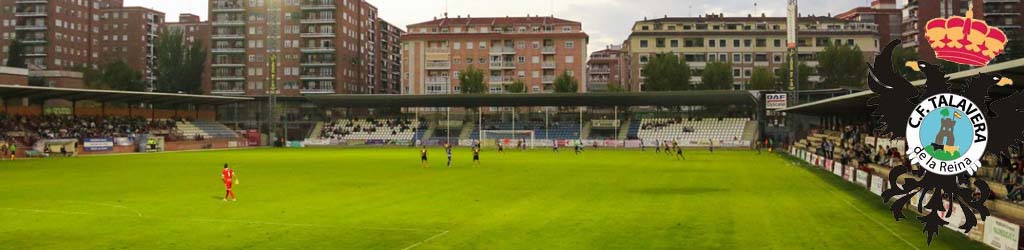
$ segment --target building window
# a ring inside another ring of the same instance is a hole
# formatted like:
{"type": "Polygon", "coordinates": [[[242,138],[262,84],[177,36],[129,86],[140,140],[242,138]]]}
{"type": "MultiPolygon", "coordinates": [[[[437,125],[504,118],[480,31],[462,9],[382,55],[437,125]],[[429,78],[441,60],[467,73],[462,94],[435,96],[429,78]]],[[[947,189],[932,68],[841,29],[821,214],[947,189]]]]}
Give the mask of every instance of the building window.
{"type": "Polygon", "coordinates": [[[714,40],[709,40],[708,42],[709,47],[716,47],[716,41],[714,40]]]}
{"type": "Polygon", "coordinates": [[[733,42],[733,47],[740,47],[740,40],[736,39],[734,39],[733,42]]]}
{"type": "Polygon", "coordinates": [[[649,58],[647,55],[641,55],[639,58],[639,62],[642,64],[646,64],[648,62],[649,58]]]}
{"type": "Polygon", "coordinates": [[[733,76],[736,77],[740,77],[741,75],[741,70],[739,69],[733,69],[733,76]]]}
{"type": "Polygon", "coordinates": [[[670,42],[670,46],[673,48],[678,48],[679,46],[679,41],[677,40],[671,40],[670,42]]]}
{"type": "Polygon", "coordinates": [[[734,53],[733,55],[733,59],[732,61],[737,63],[740,62],[741,62],[741,54],[738,53],[734,53]]]}
{"type": "Polygon", "coordinates": [[[767,47],[767,40],[762,38],[761,38],[754,40],[756,41],[755,46],[758,47],[767,47]]]}
{"type": "Polygon", "coordinates": [[[642,48],[646,48],[650,47],[648,45],[648,40],[640,40],[640,47],[642,48]]]}
{"type": "Polygon", "coordinates": [[[572,41],[569,41],[565,42],[565,48],[574,48],[574,42],[572,41]]]}
{"type": "Polygon", "coordinates": [[[781,47],[781,40],[779,39],[774,39],[773,43],[774,47],[781,47]]]}
{"type": "Polygon", "coordinates": [[[666,44],[665,43],[665,38],[656,38],[656,47],[659,48],[664,48],[666,44]]]}

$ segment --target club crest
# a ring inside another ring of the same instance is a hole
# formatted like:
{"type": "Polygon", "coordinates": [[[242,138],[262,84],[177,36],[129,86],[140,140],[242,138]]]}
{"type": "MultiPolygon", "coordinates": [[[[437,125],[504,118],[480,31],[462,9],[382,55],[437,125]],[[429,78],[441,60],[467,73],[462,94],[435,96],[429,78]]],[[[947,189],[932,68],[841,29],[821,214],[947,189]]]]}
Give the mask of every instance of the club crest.
{"type": "Polygon", "coordinates": [[[967,98],[956,94],[940,94],[925,99],[920,102],[911,114],[907,124],[906,135],[908,160],[922,167],[929,172],[941,175],[954,175],[965,173],[972,175],[981,167],[981,158],[984,153],[988,136],[986,120],[985,116],[977,105],[967,98]]]}

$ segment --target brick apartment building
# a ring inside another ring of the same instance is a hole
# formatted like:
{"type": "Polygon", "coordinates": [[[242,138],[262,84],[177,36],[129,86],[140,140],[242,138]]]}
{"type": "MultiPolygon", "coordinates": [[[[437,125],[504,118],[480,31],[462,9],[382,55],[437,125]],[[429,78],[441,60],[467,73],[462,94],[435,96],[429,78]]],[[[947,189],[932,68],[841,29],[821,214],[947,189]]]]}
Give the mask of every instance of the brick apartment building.
{"type": "Polygon", "coordinates": [[[903,31],[902,35],[904,48],[910,48],[917,47],[919,59],[930,62],[937,63],[934,52],[930,46],[918,46],[928,44],[927,39],[924,35],[924,25],[933,18],[945,18],[951,16],[964,16],[969,10],[971,5],[976,6],[973,10],[973,15],[978,18],[985,17],[984,8],[980,8],[984,5],[984,0],[906,0],[905,4],[902,9],[903,13],[902,29],[903,31]]]}
{"type": "Polygon", "coordinates": [[[106,8],[100,10],[101,25],[100,30],[99,63],[101,65],[118,61],[124,61],[135,70],[141,73],[149,88],[152,88],[152,84],[156,79],[155,71],[156,63],[156,52],[155,45],[159,30],[165,21],[165,13],[142,7],[121,7],[119,8],[106,8]]]}
{"type": "Polygon", "coordinates": [[[609,91],[613,85],[624,91],[638,91],[639,85],[633,85],[630,79],[629,55],[621,45],[610,45],[606,49],[593,52],[587,64],[587,88],[589,92],[609,91]]]}
{"type": "Polygon", "coordinates": [[[376,66],[379,74],[378,80],[374,85],[374,94],[401,94],[401,37],[406,31],[383,20],[378,20],[377,33],[379,37],[377,46],[379,50],[377,62],[376,66]]]}
{"type": "Polygon", "coordinates": [[[1021,29],[1024,24],[1024,1],[1020,0],[984,0],[984,10],[986,22],[990,25],[998,27],[1007,34],[1011,42],[1024,42],[1024,30],[1021,29]]]}
{"type": "Polygon", "coordinates": [[[212,83],[210,78],[212,70],[211,65],[213,61],[209,48],[211,47],[211,27],[209,22],[201,21],[200,17],[196,15],[188,13],[183,13],[179,15],[178,22],[167,22],[160,28],[164,31],[176,30],[182,32],[183,39],[186,43],[193,44],[198,41],[207,51],[206,62],[206,68],[203,73],[202,80],[203,78],[202,87],[203,91],[212,89],[212,83]]]}
{"type": "Polygon", "coordinates": [[[902,38],[902,11],[897,5],[895,0],[873,0],[870,6],[861,7],[857,7],[843,13],[836,15],[836,18],[846,20],[862,22],[873,22],[878,26],[879,40],[881,44],[887,44],[893,40],[902,38]]]}
{"type": "Polygon", "coordinates": [[[253,0],[210,0],[210,20],[212,28],[212,94],[258,96],[265,95],[274,86],[282,96],[293,96],[320,94],[357,94],[377,92],[375,83],[380,76],[378,72],[378,41],[377,28],[379,21],[376,8],[365,1],[357,0],[310,0],[282,1],[275,5],[273,1],[253,0]],[[276,68],[276,81],[271,81],[271,68],[276,68]],[[271,60],[276,60],[276,67],[270,67],[271,60]]]}
{"type": "Polygon", "coordinates": [[[111,8],[120,8],[124,3],[120,0],[47,1],[39,0],[0,0],[0,20],[0,33],[4,39],[0,39],[0,46],[3,46],[2,61],[6,63],[10,42],[16,39],[26,45],[26,61],[30,70],[37,71],[57,71],[68,70],[80,67],[98,67],[100,54],[98,49],[101,43],[101,21],[102,9],[111,8]]]}
{"type": "Polygon", "coordinates": [[[408,26],[408,33],[402,37],[402,94],[439,94],[460,92],[457,73],[471,66],[486,72],[484,78],[490,93],[504,93],[506,85],[510,84],[516,79],[521,79],[525,84],[527,93],[548,93],[554,91],[554,78],[564,71],[572,75],[580,82],[579,91],[586,92],[586,63],[588,36],[582,29],[582,23],[551,17],[532,16],[520,17],[461,17],[449,18],[448,16],[408,26]]]}
{"type": "MultiPolygon", "coordinates": [[[[735,89],[743,89],[750,79],[755,68],[762,67],[775,71],[786,66],[786,17],[726,17],[720,13],[696,17],[669,17],[639,21],[635,23],[626,45],[630,59],[632,85],[637,85],[643,90],[643,68],[652,56],[661,53],[675,53],[685,60],[692,71],[691,84],[700,84],[702,71],[708,62],[723,61],[732,64],[735,89]]],[[[856,45],[865,53],[865,59],[879,52],[879,37],[877,24],[870,22],[858,22],[828,17],[805,16],[798,19],[798,32],[799,60],[811,67],[817,67],[817,54],[831,44],[856,45]]],[[[820,77],[812,72],[809,81],[820,82],[820,77]]]]}

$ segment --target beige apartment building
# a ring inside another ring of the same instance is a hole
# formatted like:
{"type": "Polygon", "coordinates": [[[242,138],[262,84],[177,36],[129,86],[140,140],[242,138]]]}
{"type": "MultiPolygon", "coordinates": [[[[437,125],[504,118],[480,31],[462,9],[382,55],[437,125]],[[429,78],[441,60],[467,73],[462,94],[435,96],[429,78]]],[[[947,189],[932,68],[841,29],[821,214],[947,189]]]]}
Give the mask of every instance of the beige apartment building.
{"type": "MultiPolygon", "coordinates": [[[[643,90],[643,68],[651,57],[659,53],[674,53],[684,59],[694,72],[691,79],[691,84],[700,84],[700,75],[708,62],[721,61],[732,63],[735,89],[745,89],[754,69],[760,67],[777,70],[786,65],[786,17],[726,17],[720,14],[712,14],[699,17],[669,17],[637,21],[632,28],[632,32],[624,47],[628,49],[630,58],[631,80],[643,90]]],[[[880,44],[877,24],[870,22],[858,22],[828,17],[811,17],[799,17],[798,28],[799,60],[812,67],[817,66],[816,56],[829,44],[856,45],[868,56],[878,53],[880,44]]],[[[810,78],[812,82],[821,80],[813,72],[810,78]]]]}
{"type": "Polygon", "coordinates": [[[444,17],[408,26],[408,33],[402,36],[402,94],[443,94],[460,92],[458,77],[459,72],[471,66],[485,72],[484,80],[488,85],[489,93],[505,93],[505,86],[520,78],[525,84],[527,93],[549,93],[554,91],[554,81],[556,76],[565,72],[578,79],[580,92],[586,92],[587,34],[583,31],[581,23],[548,16],[502,17],[444,17]]]}

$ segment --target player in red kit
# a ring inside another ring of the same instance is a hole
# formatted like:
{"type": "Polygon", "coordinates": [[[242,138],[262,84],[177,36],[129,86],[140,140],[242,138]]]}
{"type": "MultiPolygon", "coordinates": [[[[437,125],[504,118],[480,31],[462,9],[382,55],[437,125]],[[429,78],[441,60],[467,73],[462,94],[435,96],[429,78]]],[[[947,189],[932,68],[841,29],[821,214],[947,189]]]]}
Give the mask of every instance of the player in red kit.
{"type": "Polygon", "coordinates": [[[222,179],[225,185],[226,189],[226,193],[224,199],[225,202],[229,196],[233,201],[237,201],[233,192],[232,187],[233,181],[237,181],[237,177],[235,175],[234,171],[228,167],[228,164],[224,164],[224,167],[222,171],[222,179]]]}

